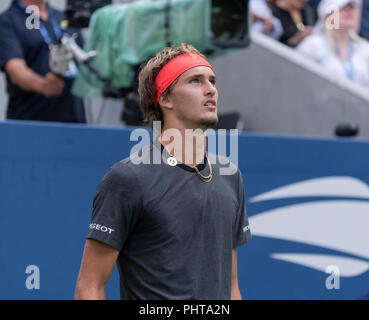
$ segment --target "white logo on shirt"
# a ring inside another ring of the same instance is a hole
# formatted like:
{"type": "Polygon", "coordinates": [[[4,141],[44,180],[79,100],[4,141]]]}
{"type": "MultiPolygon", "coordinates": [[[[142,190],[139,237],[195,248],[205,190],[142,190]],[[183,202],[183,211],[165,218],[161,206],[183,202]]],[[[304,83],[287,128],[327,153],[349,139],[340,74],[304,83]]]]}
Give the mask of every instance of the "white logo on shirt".
{"type": "Polygon", "coordinates": [[[167,163],[171,166],[175,166],[177,165],[177,161],[174,157],[170,157],[167,159],[167,163]]]}
{"type": "Polygon", "coordinates": [[[249,230],[250,229],[249,225],[243,228],[243,232],[245,232],[249,230]]]}
{"type": "Polygon", "coordinates": [[[110,228],[109,228],[105,226],[99,225],[101,224],[91,223],[89,227],[90,229],[94,229],[104,232],[108,232],[110,234],[115,230],[110,228]]]}

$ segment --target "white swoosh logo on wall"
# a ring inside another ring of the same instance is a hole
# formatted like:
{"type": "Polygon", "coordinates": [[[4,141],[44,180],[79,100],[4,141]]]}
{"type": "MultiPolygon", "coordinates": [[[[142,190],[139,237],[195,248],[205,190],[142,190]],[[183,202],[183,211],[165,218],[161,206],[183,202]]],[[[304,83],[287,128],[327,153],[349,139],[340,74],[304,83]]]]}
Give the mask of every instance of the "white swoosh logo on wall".
{"type": "Polygon", "coordinates": [[[316,197],[320,196],[339,197],[349,197],[369,199],[369,189],[367,185],[360,180],[350,177],[339,177],[328,177],[313,179],[295,183],[282,187],[273,190],[251,198],[249,202],[255,202],[269,200],[298,197],[316,197]]]}
{"type": "Polygon", "coordinates": [[[326,272],[326,266],[332,265],[339,266],[340,276],[345,277],[351,277],[359,275],[369,270],[369,263],[367,262],[349,257],[346,257],[334,255],[312,254],[308,254],[280,253],[275,253],[271,255],[272,258],[293,263],[298,264],[315,269],[322,272],[326,272]]]}
{"type": "MultiPolygon", "coordinates": [[[[339,251],[345,254],[355,255],[357,258],[319,254],[293,253],[271,253],[272,258],[298,264],[324,272],[328,265],[338,265],[342,276],[350,277],[359,275],[369,270],[369,201],[349,200],[329,200],[308,202],[286,206],[260,213],[249,218],[253,235],[291,241],[321,247],[327,249],[339,251]]],[[[369,190],[366,184],[359,180],[349,177],[335,177],[315,179],[280,188],[253,198],[253,202],[281,198],[286,198],[308,196],[339,196],[369,199],[369,190]],[[306,191],[302,186],[307,186],[306,191]]]]}

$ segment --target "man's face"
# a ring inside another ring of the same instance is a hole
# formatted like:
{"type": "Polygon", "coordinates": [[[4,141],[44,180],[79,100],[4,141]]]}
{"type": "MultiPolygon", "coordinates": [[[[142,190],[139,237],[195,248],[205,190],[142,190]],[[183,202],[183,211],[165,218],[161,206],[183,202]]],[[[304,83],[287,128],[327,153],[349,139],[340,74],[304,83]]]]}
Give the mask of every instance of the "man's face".
{"type": "Polygon", "coordinates": [[[200,66],[189,69],[179,77],[174,85],[168,98],[168,105],[172,107],[172,115],[188,129],[194,129],[199,128],[204,130],[214,125],[218,122],[217,110],[218,94],[215,84],[216,79],[214,72],[209,68],[204,66],[200,66]]]}

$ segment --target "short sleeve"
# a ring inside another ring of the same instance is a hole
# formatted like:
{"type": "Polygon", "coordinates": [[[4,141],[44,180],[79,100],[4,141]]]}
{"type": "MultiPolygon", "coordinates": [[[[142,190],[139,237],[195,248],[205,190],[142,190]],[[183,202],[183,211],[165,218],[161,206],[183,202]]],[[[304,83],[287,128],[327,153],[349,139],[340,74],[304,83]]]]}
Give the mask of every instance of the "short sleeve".
{"type": "Polygon", "coordinates": [[[236,217],[233,227],[233,248],[237,248],[237,247],[242,245],[251,240],[251,232],[245,205],[245,194],[241,171],[240,173],[239,169],[237,174],[238,180],[238,192],[239,206],[236,217]]]}
{"type": "Polygon", "coordinates": [[[87,237],[93,239],[103,242],[115,248],[120,251],[123,247],[126,240],[128,238],[139,218],[140,212],[140,201],[141,193],[133,172],[127,165],[119,163],[112,167],[99,184],[94,198],[92,216],[87,237]]]}
{"type": "Polygon", "coordinates": [[[1,71],[4,71],[5,64],[11,59],[16,58],[24,59],[24,54],[21,42],[15,31],[14,27],[11,20],[11,15],[3,13],[0,17],[0,66],[1,71]]]}

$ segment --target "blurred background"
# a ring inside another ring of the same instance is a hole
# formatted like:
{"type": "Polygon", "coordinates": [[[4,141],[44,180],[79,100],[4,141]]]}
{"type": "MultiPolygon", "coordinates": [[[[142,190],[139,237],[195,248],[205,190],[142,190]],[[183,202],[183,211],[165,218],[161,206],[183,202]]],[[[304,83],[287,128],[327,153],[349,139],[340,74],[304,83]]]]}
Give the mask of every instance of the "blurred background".
{"type": "MultiPolygon", "coordinates": [[[[252,0],[250,6],[251,11],[250,24],[254,24],[250,31],[251,45],[228,51],[229,52],[208,56],[218,75],[218,89],[220,93],[219,112],[225,116],[221,118],[221,125],[228,128],[236,127],[245,131],[308,136],[317,136],[332,137],[337,133],[337,126],[341,125],[344,134],[351,132],[355,137],[369,138],[369,129],[366,124],[369,114],[368,102],[369,96],[368,85],[349,80],[344,74],[340,75],[334,68],[324,67],[318,62],[320,58],[310,57],[302,50],[298,50],[296,44],[291,45],[286,42],[286,34],[302,33],[300,42],[313,31],[311,26],[321,23],[317,11],[318,1],[296,1],[294,6],[294,1],[278,1],[278,4],[262,0],[252,0]],[[299,17],[306,25],[305,31],[300,31],[295,27],[291,29],[291,17],[290,12],[299,17]]],[[[100,94],[93,97],[84,97],[87,122],[93,124],[125,126],[137,124],[137,113],[130,118],[129,113],[132,102],[122,98],[107,98],[100,94]],[[126,113],[125,121],[122,113],[126,113]]],[[[6,119],[7,95],[4,73],[0,73],[0,119],[6,119]]],[[[67,3],[63,0],[52,0],[48,3],[61,10],[66,9],[67,3]]],[[[11,0],[5,0],[0,3],[0,12],[10,6],[11,0]]],[[[81,28],[84,38],[88,40],[91,29],[81,28]]],[[[88,49],[95,49],[89,45],[97,40],[93,38],[88,44],[88,49]]],[[[122,3],[131,1],[113,1],[113,3],[122,3]]],[[[351,18],[358,20],[362,20],[361,16],[351,18]]],[[[367,70],[367,65],[360,68],[367,70]]]]}

